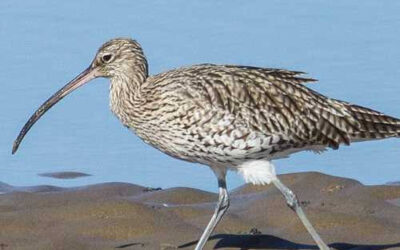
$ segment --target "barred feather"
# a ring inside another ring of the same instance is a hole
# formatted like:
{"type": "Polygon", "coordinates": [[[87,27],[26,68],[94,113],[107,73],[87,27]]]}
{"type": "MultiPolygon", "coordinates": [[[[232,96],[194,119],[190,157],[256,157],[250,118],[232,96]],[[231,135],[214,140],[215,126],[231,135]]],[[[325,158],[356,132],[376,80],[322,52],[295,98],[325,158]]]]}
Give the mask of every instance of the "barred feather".
{"type": "Polygon", "coordinates": [[[400,120],[396,118],[388,116],[377,111],[367,108],[355,105],[348,104],[348,108],[357,121],[361,124],[359,130],[351,134],[351,136],[353,141],[359,141],[373,139],[381,139],[391,137],[398,137],[400,133],[400,120]]]}

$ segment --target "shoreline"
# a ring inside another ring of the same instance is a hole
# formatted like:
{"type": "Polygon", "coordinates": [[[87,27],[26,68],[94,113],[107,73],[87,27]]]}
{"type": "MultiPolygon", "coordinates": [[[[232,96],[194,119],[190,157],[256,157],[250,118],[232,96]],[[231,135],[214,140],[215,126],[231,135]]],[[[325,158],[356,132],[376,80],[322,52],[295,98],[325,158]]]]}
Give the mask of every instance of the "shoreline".
{"type": "MultiPolygon", "coordinates": [[[[147,249],[192,249],[213,211],[217,197],[216,193],[181,187],[162,189],[153,189],[133,184],[113,182],[70,188],[62,188],[53,186],[15,187],[0,182],[0,192],[8,191],[0,195],[0,246],[4,249],[107,249],[112,248],[147,249]]],[[[373,186],[365,186],[354,180],[313,172],[279,175],[280,179],[297,194],[307,215],[325,241],[334,249],[347,249],[355,247],[384,247],[388,249],[400,246],[400,186],[381,185],[373,186]]],[[[311,249],[316,247],[294,213],[286,206],[284,198],[272,185],[262,186],[244,185],[231,191],[231,206],[226,215],[207,244],[205,249],[221,248],[226,249],[275,249],[296,248],[311,249]]]]}

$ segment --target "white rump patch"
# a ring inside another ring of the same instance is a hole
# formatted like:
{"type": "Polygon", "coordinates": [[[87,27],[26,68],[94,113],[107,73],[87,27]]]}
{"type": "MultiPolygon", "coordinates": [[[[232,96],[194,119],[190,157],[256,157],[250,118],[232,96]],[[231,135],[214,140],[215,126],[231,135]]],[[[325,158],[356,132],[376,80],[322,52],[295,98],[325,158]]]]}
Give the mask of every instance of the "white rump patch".
{"type": "Polygon", "coordinates": [[[277,179],[274,165],[269,161],[265,160],[254,160],[252,161],[246,162],[238,166],[238,170],[239,174],[241,174],[244,179],[246,183],[251,183],[255,185],[261,185],[270,184],[272,181],[277,179]]]}

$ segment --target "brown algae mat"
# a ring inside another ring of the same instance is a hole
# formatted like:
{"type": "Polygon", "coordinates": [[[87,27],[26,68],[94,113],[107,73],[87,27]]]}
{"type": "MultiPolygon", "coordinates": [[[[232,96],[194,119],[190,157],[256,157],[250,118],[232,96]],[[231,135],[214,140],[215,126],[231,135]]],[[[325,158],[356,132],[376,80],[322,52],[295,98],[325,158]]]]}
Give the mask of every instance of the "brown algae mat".
{"type": "MultiPolygon", "coordinates": [[[[18,188],[0,182],[0,250],[23,249],[193,249],[199,236],[212,215],[217,197],[216,194],[189,188],[153,189],[126,183],[107,183],[75,188],[62,188],[45,186],[18,188]]],[[[280,179],[297,194],[309,218],[323,238],[332,249],[400,249],[400,186],[391,185],[365,186],[354,180],[325,175],[320,173],[310,172],[282,175],[280,179]]],[[[207,244],[205,249],[318,249],[296,216],[286,205],[284,199],[274,186],[259,186],[245,185],[231,191],[231,206],[207,244]]]]}

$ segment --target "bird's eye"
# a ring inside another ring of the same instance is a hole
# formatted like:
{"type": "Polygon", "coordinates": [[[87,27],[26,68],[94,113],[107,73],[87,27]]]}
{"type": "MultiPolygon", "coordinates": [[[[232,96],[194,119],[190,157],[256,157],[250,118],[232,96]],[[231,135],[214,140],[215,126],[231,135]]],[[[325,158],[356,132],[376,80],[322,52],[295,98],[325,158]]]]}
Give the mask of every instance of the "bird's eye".
{"type": "Polygon", "coordinates": [[[111,54],[106,54],[102,56],[102,61],[105,63],[109,62],[111,60],[112,56],[111,54]]]}

